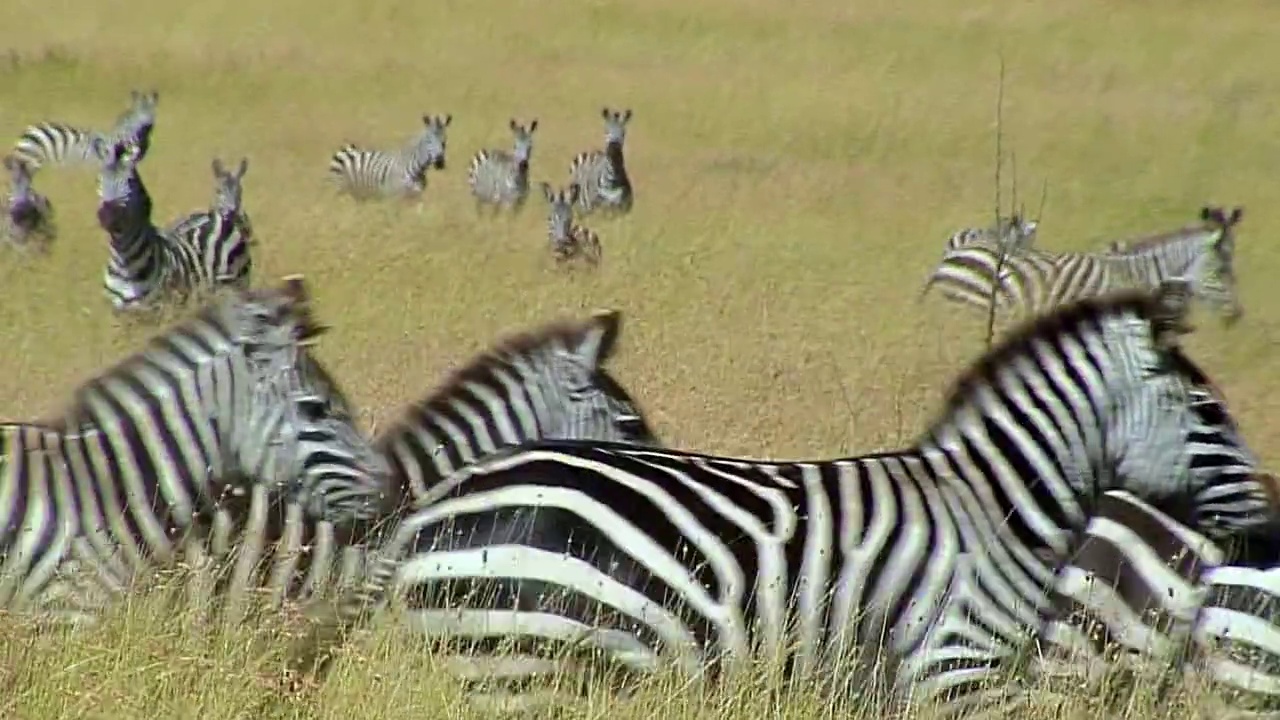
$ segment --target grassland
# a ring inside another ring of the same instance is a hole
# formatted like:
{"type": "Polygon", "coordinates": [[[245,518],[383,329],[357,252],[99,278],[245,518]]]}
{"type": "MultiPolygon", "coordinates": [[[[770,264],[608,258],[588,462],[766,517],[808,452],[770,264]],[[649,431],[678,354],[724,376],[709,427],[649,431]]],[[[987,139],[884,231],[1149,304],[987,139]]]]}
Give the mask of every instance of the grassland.
{"type": "MultiPolygon", "coordinates": [[[[1274,356],[1280,331],[1269,275],[1280,270],[1279,217],[1280,117],[1280,8],[1264,1],[1075,2],[747,0],[370,2],[347,4],[74,0],[54,10],[46,1],[6,0],[0,42],[0,135],[15,136],[26,123],[43,118],[106,126],[134,87],[160,89],[154,149],[142,168],[162,222],[208,203],[210,158],[250,158],[245,198],[259,236],[256,280],[302,272],[314,283],[322,316],[335,327],[320,351],[376,424],[503,331],[596,307],[619,307],[627,320],[618,368],[672,445],[764,457],[814,456],[885,447],[911,436],[926,422],[947,379],[981,348],[981,318],[914,297],[950,232],[992,217],[994,113],[998,53],[1007,62],[1005,141],[1017,154],[1022,195],[1033,208],[1041,179],[1050,181],[1040,245],[1068,249],[1187,222],[1204,202],[1246,206],[1237,252],[1247,318],[1230,332],[1206,318],[1188,344],[1224,389],[1258,453],[1280,463],[1280,376],[1274,356]],[[572,153],[601,143],[601,105],[634,109],[627,150],[638,203],[627,219],[596,222],[606,259],[596,274],[554,272],[545,244],[540,198],[518,219],[480,220],[465,192],[465,163],[475,148],[508,145],[508,117],[539,117],[532,178],[562,182],[572,153]],[[432,177],[423,211],[336,201],[324,178],[328,155],[344,140],[394,147],[407,138],[424,112],[452,112],[448,171],[432,177]]],[[[462,717],[449,686],[432,679],[427,658],[377,642],[345,665],[337,681],[297,702],[257,711],[274,656],[249,650],[249,629],[223,636],[194,634],[144,608],[72,641],[9,626],[0,633],[0,715],[7,717],[462,717]]],[[[38,177],[60,211],[60,244],[44,262],[0,257],[0,406],[15,419],[56,409],[74,383],[130,349],[146,332],[113,321],[100,288],[106,247],[94,221],[94,173],[68,170],[38,177]]],[[[573,711],[585,717],[829,717],[841,711],[812,701],[787,707],[661,693],[624,705],[600,700],[573,711]]]]}

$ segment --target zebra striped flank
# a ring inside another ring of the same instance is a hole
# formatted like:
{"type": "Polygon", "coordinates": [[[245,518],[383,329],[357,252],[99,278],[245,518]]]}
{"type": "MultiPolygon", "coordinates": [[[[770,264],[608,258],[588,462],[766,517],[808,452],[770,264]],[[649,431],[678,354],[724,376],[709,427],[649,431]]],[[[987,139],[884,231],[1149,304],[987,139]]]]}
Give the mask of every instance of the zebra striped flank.
{"type": "Polygon", "coordinates": [[[396,421],[378,433],[373,445],[388,458],[400,495],[418,502],[443,479],[461,467],[508,446],[539,439],[577,439],[658,444],[649,423],[628,391],[614,379],[605,365],[613,355],[621,329],[621,312],[601,310],[582,320],[555,322],[505,338],[455,371],[432,393],[407,407],[396,421]]]}
{"type": "Polygon", "coordinates": [[[1170,283],[1154,293],[1130,292],[1079,302],[1024,326],[958,378],[938,417],[913,445],[893,451],[833,460],[769,462],[601,442],[541,441],[499,451],[461,469],[431,491],[379,549],[367,585],[338,604],[332,621],[345,628],[391,597],[403,598],[408,625],[445,642],[465,680],[520,684],[603,658],[625,671],[642,674],[671,665],[692,677],[715,676],[756,652],[780,661],[789,674],[860,680],[883,676],[899,700],[950,699],[949,710],[1006,700],[1022,691],[1000,675],[1049,613],[1055,570],[1090,517],[1092,497],[1109,489],[1184,501],[1207,535],[1225,537],[1263,527],[1277,517],[1277,504],[1211,383],[1180,348],[1189,296],[1184,283],[1170,283]],[[503,647],[516,656],[494,657],[503,647]]]}
{"type": "Polygon", "coordinates": [[[137,146],[139,161],[148,154],[159,96],[157,91],[143,92],[132,90],[130,107],[117,118],[112,129],[105,133],[52,121],[40,122],[27,127],[15,143],[13,154],[34,170],[46,165],[67,165],[96,163],[98,156],[94,145],[100,142],[108,145],[125,144],[137,146]]]}
{"type": "Polygon", "coordinates": [[[20,251],[34,251],[40,254],[46,254],[57,234],[54,222],[54,211],[51,201],[33,188],[32,168],[14,155],[7,155],[3,160],[3,166],[9,173],[10,182],[7,196],[0,200],[0,241],[20,251]]]}
{"type": "Polygon", "coordinates": [[[526,127],[513,118],[508,123],[514,138],[514,146],[511,152],[493,149],[479,150],[472,159],[468,174],[468,182],[476,202],[478,212],[483,205],[489,205],[495,213],[505,206],[515,212],[522,210],[529,192],[529,165],[532,151],[533,135],[539,124],[535,118],[526,127]]]}
{"type": "Polygon", "coordinates": [[[426,190],[428,169],[444,170],[446,166],[447,129],[452,119],[451,114],[422,116],[423,130],[407,147],[397,151],[370,150],[348,143],[337,150],[330,159],[329,173],[339,190],[358,200],[382,198],[418,199],[426,190]]]}
{"type": "Polygon", "coordinates": [[[602,109],[601,115],[605,122],[605,149],[580,153],[571,161],[569,184],[580,186],[581,192],[577,201],[580,211],[591,214],[597,206],[616,213],[629,213],[633,203],[633,188],[626,169],[623,147],[625,142],[627,125],[632,117],[632,110],[613,111],[606,107],[602,109]]]}
{"type": "Polygon", "coordinates": [[[322,330],[310,313],[306,289],[300,278],[290,278],[279,288],[239,292],[209,304],[192,318],[149,340],[145,348],[75,388],[73,403],[61,417],[40,425],[9,424],[1,430],[0,476],[0,553],[3,557],[0,605],[90,623],[106,605],[118,599],[144,571],[173,563],[179,554],[205,542],[216,526],[245,522],[222,502],[245,492],[245,478],[258,483],[247,491],[265,501],[284,496],[315,518],[335,522],[366,521],[382,514],[388,469],[369,444],[345,419],[332,416],[298,369],[303,343],[311,343],[322,330]]]}
{"type": "Polygon", "coordinates": [[[574,222],[573,215],[574,203],[581,197],[581,187],[575,183],[567,188],[554,189],[545,181],[541,186],[543,195],[549,206],[547,226],[547,234],[553,257],[557,265],[561,266],[580,258],[592,266],[598,266],[602,258],[602,251],[598,235],[593,231],[574,222]]]}

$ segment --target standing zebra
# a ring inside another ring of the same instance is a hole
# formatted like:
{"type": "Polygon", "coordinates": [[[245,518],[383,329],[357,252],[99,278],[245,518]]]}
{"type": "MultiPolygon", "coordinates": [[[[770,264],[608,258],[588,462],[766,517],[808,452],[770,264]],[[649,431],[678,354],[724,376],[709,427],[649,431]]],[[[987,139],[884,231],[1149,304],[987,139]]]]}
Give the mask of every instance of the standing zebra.
{"type": "Polygon", "coordinates": [[[1058,253],[1035,249],[1005,255],[994,246],[983,243],[963,245],[949,252],[927,282],[926,291],[937,284],[949,300],[986,309],[995,294],[997,306],[1037,314],[1057,305],[1122,288],[1154,288],[1166,279],[1183,278],[1190,281],[1194,295],[1222,312],[1228,325],[1237,321],[1244,314],[1236,293],[1236,281],[1233,268],[1234,228],[1243,215],[1238,207],[1229,217],[1220,208],[1202,208],[1202,223],[1139,241],[1112,244],[1109,251],[1058,253]],[[999,292],[992,293],[997,266],[1000,270],[999,292]]]}
{"type": "Polygon", "coordinates": [[[0,606],[37,610],[68,621],[90,621],[147,569],[173,563],[178,553],[204,541],[223,509],[222,496],[246,478],[253,478],[261,492],[290,498],[316,519],[347,522],[375,517],[383,511],[387,466],[346,419],[329,416],[327,404],[299,370],[302,344],[311,342],[322,329],[311,320],[301,279],[290,279],[281,289],[237,292],[205,307],[199,314],[151,340],[146,348],[77,388],[72,405],[61,419],[42,425],[6,425],[0,435],[0,546],[3,557],[0,606]]]}
{"type": "Polygon", "coordinates": [[[329,167],[330,176],[337,183],[340,190],[359,200],[394,197],[409,199],[419,198],[427,187],[427,172],[429,168],[445,170],[446,131],[451,122],[451,114],[422,116],[423,131],[412,143],[402,150],[394,152],[363,149],[351,143],[344,145],[332,156],[329,167]]]}
{"type": "Polygon", "coordinates": [[[104,273],[104,288],[116,311],[134,311],[166,301],[181,301],[194,292],[213,290],[221,286],[246,287],[251,266],[246,236],[235,230],[235,225],[218,222],[181,223],[168,233],[161,233],[152,222],[152,200],[138,173],[139,151],[136,146],[121,144],[112,145],[98,144],[100,157],[98,222],[110,237],[110,257],[104,273]]]}
{"type": "MultiPolygon", "coordinates": [[[[516,681],[563,669],[564,650],[597,650],[626,669],[647,672],[667,658],[691,675],[757,649],[797,672],[818,670],[845,657],[881,657],[900,699],[975,691],[1012,660],[1048,614],[1053,574],[1099,491],[1122,487],[1145,497],[1186,493],[1207,531],[1224,536],[1269,522],[1277,515],[1266,490],[1254,477],[1254,456],[1222,422],[1227,411],[1200,402],[1210,381],[1180,349],[1188,294],[1184,283],[1170,283],[1154,293],[1127,292],[1081,302],[1030,323],[987,354],[957,380],[942,414],[914,445],[900,450],[838,460],[763,462],[607,443],[544,441],[497,453],[463,469],[433,490],[381,548],[367,586],[336,606],[336,624],[345,628],[367,605],[404,593],[412,626],[494,650],[513,642],[518,655],[496,661],[516,681]]],[[[481,656],[458,660],[474,679],[493,679],[481,656]]]]}
{"type": "Polygon", "coordinates": [[[529,193],[529,165],[532,151],[533,135],[539,123],[535,118],[526,127],[512,118],[508,124],[514,136],[514,147],[511,153],[502,150],[486,149],[478,151],[471,161],[468,178],[471,191],[476,200],[477,210],[485,204],[491,205],[495,213],[505,206],[517,212],[522,209],[529,193]]]}
{"type": "Polygon", "coordinates": [[[0,209],[3,213],[0,223],[0,240],[19,250],[33,249],[41,254],[47,252],[56,235],[53,206],[50,199],[33,189],[31,167],[15,156],[9,155],[3,159],[4,168],[9,171],[10,183],[7,197],[0,201],[0,209]]]}
{"type": "Polygon", "coordinates": [[[190,214],[176,221],[161,232],[164,237],[196,237],[204,252],[201,265],[224,269],[227,276],[216,279],[219,284],[228,284],[243,287],[248,287],[252,266],[249,249],[254,239],[250,218],[243,208],[243,178],[247,171],[247,158],[242,158],[236,171],[228,171],[220,159],[214,158],[211,164],[213,179],[213,199],[209,209],[190,214]],[[221,257],[220,253],[231,253],[221,257]]]}
{"type": "Polygon", "coordinates": [[[142,92],[132,90],[130,107],[116,119],[112,131],[105,133],[77,127],[58,122],[42,122],[29,126],[15,143],[13,154],[25,162],[34,170],[46,165],[59,165],[97,162],[98,156],[95,145],[102,142],[108,145],[127,144],[138,147],[139,160],[145,157],[149,149],[159,92],[142,92]]]}
{"type": "Polygon", "coordinates": [[[603,310],[580,322],[558,322],[506,338],[452,374],[439,389],[405,409],[399,420],[377,434],[373,445],[387,457],[401,498],[423,499],[434,486],[457,469],[503,447],[539,439],[582,439],[657,444],[657,440],[635,401],[604,366],[613,353],[621,328],[621,313],[603,310]]]}
{"type": "Polygon", "coordinates": [[[598,236],[595,232],[573,221],[573,207],[581,195],[581,187],[575,183],[566,189],[555,190],[548,183],[542,182],[541,187],[544,197],[549,205],[547,232],[554,259],[558,265],[568,262],[579,256],[592,265],[598,265],[603,256],[598,236]]]}
{"type": "Polygon", "coordinates": [[[633,188],[626,169],[623,150],[627,125],[632,115],[632,110],[612,111],[607,107],[602,109],[601,115],[605,121],[605,149],[579,153],[573,158],[570,167],[570,183],[580,186],[582,190],[577,201],[583,213],[590,213],[598,205],[608,210],[625,213],[630,211],[633,203],[633,188]]]}

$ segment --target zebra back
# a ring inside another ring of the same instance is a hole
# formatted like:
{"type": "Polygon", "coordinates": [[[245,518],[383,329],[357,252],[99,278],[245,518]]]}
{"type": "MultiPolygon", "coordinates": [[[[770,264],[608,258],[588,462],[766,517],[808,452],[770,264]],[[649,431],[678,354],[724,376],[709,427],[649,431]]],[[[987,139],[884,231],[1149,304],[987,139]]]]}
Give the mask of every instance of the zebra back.
{"type": "Polygon", "coordinates": [[[13,154],[4,156],[3,164],[9,175],[10,180],[8,193],[0,207],[4,215],[0,220],[0,239],[20,250],[33,250],[46,254],[56,236],[52,203],[46,196],[37,192],[33,186],[33,171],[30,165],[13,154]]]}
{"type": "Polygon", "coordinates": [[[158,93],[132,90],[130,107],[118,116],[111,130],[107,132],[99,132],[59,122],[45,121],[28,126],[15,143],[13,154],[35,170],[45,165],[92,163],[99,157],[94,147],[96,142],[104,142],[110,145],[126,143],[138,146],[140,157],[145,157],[150,147],[150,138],[154,125],[158,93]]]}
{"type": "Polygon", "coordinates": [[[598,235],[593,231],[573,221],[574,204],[580,199],[582,190],[578,184],[572,184],[565,188],[554,189],[549,183],[543,182],[541,186],[543,195],[549,206],[547,233],[553,257],[558,265],[580,257],[592,265],[598,265],[603,255],[598,235]]]}
{"type": "Polygon", "coordinates": [[[605,122],[605,149],[579,153],[570,163],[570,183],[582,187],[577,202],[582,213],[591,213],[597,205],[618,212],[629,212],[633,202],[633,189],[625,165],[624,148],[627,126],[632,116],[632,110],[614,111],[606,107],[600,113],[605,122]]]}
{"type": "Polygon", "coordinates": [[[1038,221],[1025,220],[1016,212],[1013,216],[1001,217],[995,225],[986,227],[971,227],[962,229],[952,234],[946,242],[945,249],[948,252],[977,243],[994,244],[1001,247],[1010,254],[1033,248],[1038,228],[1038,221]]]}
{"type": "Polygon", "coordinates": [[[639,405],[605,367],[616,348],[623,320],[619,311],[598,311],[584,320],[555,322],[504,338],[456,370],[436,390],[404,409],[398,419],[378,433],[373,444],[389,459],[401,497],[420,504],[444,477],[461,467],[508,446],[544,438],[556,438],[631,442],[655,446],[658,441],[639,405]]]}

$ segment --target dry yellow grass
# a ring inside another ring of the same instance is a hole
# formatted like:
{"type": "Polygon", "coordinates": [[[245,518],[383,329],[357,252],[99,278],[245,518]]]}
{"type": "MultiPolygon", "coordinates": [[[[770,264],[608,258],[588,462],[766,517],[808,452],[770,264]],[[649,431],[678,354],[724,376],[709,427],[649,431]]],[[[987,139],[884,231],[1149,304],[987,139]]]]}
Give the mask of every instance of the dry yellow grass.
{"type": "MultiPolygon", "coordinates": [[[[79,1],[53,9],[45,1],[7,0],[0,37],[0,133],[10,137],[38,118],[107,126],[134,86],[162,92],[154,147],[142,169],[161,223],[208,203],[210,158],[250,157],[245,199],[260,238],[255,273],[259,283],[300,271],[312,281],[324,319],[336,326],[320,350],[373,420],[384,419],[502,331],[601,306],[621,308],[627,321],[618,368],[673,445],[706,451],[773,457],[817,456],[885,447],[909,437],[925,423],[944,384],[980,347],[980,318],[914,297],[951,230],[991,219],[993,114],[998,51],[1007,59],[1005,146],[1016,150],[1027,205],[1047,176],[1051,192],[1039,244],[1068,249],[1188,221],[1205,202],[1246,206],[1238,252],[1246,319],[1229,333],[1207,319],[1189,345],[1222,386],[1263,458],[1280,458],[1274,349],[1280,326],[1267,276],[1280,270],[1276,185],[1280,8],[1264,0],[1147,3],[957,0],[765,3],[757,0],[431,3],[372,0],[368,3],[79,1]],[[516,220],[479,221],[464,188],[466,160],[479,147],[508,145],[507,118],[539,117],[532,179],[563,182],[572,153],[601,144],[601,105],[634,109],[627,150],[638,203],[625,220],[591,220],[606,249],[602,270],[568,277],[553,271],[545,244],[541,198],[516,220]],[[432,175],[423,213],[336,200],[324,180],[328,155],[346,139],[382,147],[403,143],[424,112],[453,112],[448,171],[432,175]]],[[[242,640],[159,634],[128,624],[65,642],[6,635],[2,652],[23,658],[0,696],[5,717],[247,717],[259,692],[242,640]]],[[[61,403],[72,384],[134,347],[145,331],[117,326],[99,287],[106,248],[94,220],[93,172],[55,169],[37,179],[57,205],[62,236],[47,262],[0,258],[1,407],[9,418],[36,417],[61,403]]],[[[322,717],[447,717],[451,695],[429,679],[424,660],[404,654],[351,667],[310,706],[270,712],[322,717]]],[[[698,717],[748,717],[781,710],[725,706],[698,717]]],[[[578,710],[583,716],[653,714],[604,704],[578,710]]],[[[826,716],[832,711],[801,703],[785,717],[826,716]]]]}

